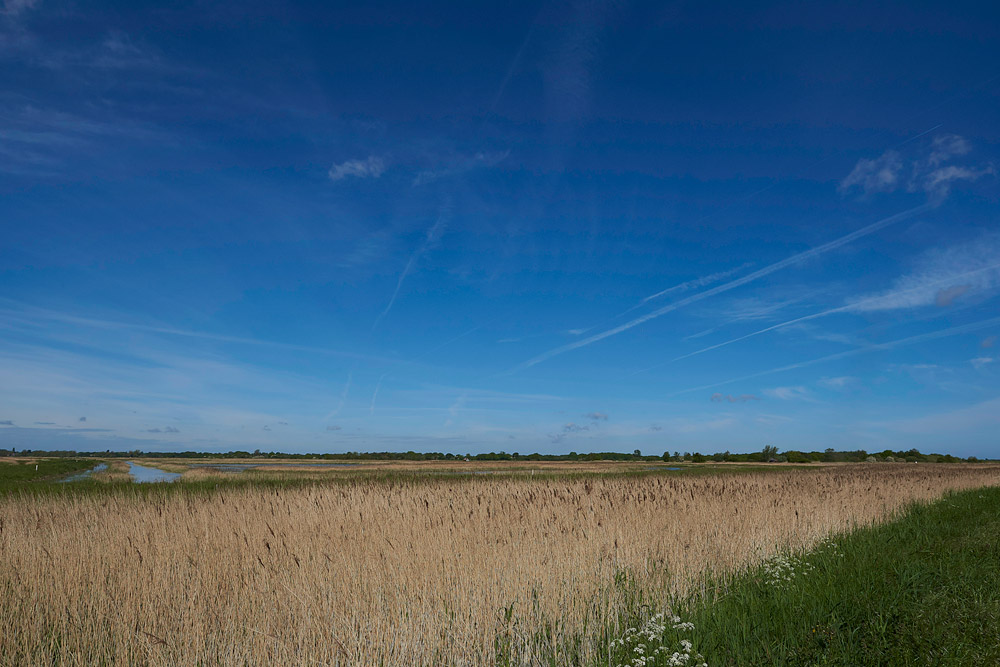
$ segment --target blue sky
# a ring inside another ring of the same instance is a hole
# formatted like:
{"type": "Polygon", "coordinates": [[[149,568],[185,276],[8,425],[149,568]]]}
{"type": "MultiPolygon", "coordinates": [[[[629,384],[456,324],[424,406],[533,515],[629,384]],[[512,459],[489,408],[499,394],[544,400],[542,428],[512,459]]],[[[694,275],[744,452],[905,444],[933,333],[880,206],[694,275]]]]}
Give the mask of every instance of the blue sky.
{"type": "Polygon", "coordinates": [[[1000,456],[1000,220],[1000,11],[990,3],[879,3],[706,5],[702,3],[353,3],[79,3],[54,0],[4,0],[0,31],[0,447],[324,451],[750,451],[772,443],[783,449],[921,449],[982,456],[1000,456]]]}

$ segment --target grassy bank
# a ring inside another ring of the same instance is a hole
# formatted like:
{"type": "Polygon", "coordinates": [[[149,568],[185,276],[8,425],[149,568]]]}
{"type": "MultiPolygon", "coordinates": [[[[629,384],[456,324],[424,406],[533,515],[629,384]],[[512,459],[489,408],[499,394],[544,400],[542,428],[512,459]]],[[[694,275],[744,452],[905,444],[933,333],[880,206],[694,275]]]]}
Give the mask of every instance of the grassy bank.
{"type": "Polygon", "coordinates": [[[90,459],[60,458],[46,459],[14,460],[0,460],[0,492],[18,490],[57,482],[69,475],[91,469],[100,462],[90,459]]]}
{"type": "MultiPolygon", "coordinates": [[[[612,647],[613,664],[637,664],[635,658],[652,653],[663,642],[675,650],[683,637],[712,665],[1000,665],[1000,487],[955,492],[932,504],[913,506],[895,521],[839,535],[809,553],[774,558],[724,584],[707,584],[707,592],[698,601],[678,606],[675,612],[695,629],[674,628],[675,623],[659,621],[665,642],[643,638],[612,647]]],[[[670,665],[668,651],[655,660],[644,664],[670,665]]],[[[637,618],[630,624],[640,629],[645,619],[637,618]]]]}

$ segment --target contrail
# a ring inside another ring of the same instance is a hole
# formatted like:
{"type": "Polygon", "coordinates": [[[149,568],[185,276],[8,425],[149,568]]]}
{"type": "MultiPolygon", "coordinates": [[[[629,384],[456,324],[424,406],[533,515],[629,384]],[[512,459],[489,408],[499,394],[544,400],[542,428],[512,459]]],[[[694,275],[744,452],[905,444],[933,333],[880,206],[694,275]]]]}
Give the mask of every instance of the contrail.
{"type": "Polygon", "coordinates": [[[634,372],[633,375],[652,370],[670,363],[685,359],[775,330],[806,321],[821,318],[829,315],[856,310],[859,306],[909,294],[952,283],[955,281],[1000,268],[1000,263],[950,276],[943,279],[922,284],[913,288],[876,296],[854,302],[850,304],[797,318],[767,327],[763,329],[677,357],[669,361],[654,365],[634,372]]]}
{"type": "Polygon", "coordinates": [[[973,332],[996,325],[1000,325],[1000,316],[974,323],[952,327],[937,331],[913,336],[884,343],[874,344],[861,348],[825,356],[815,359],[787,365],[736,378],[691,388],[668,394],[668,398],[725,385],[757,378],[768,375],[850,357],[872,351],[886,350],[936,339],[973,332]]]}
{"type": "Polygon", "coordinates": [[[352,383],[353,371],[349,373],[344,389],[341,394],[337,407],[323,418],[327,420],[339,414],[344,405],[352,383]]]}
{"type": "Polygon", "coordinates": [[[822,245],[792,256],[732,281],[667,305],[628,322],[585,339],[556,348],[535,357],[513,368],[510,372],[515,372],[526,369],[553,357],[575,349],[581,348],[628,330],[634,327],[695,302],[734,289],[802,261],[836,249],[857,239],[874,233],[890,225],[932,208],[931,204],[924,204],[885,218],[854,232],[822,245]]]}
{"type": "Polygon", "coordinates": [[[492,320],[486,323],[478,325],[455,336],[447,340],[411,359],[406,363],[412,363],[417,361],[477,331],[488,324],[492,324],[492,322],[496,320],[492,320]]]}
{"type": "Polygon", "coordinates": [[[31,318],[36,318],[101,329],[118,329],[229,343],[332,355],[356,359],[362,359],[385,363],[398,363],[398,360],[318,347],[220,334],[162,326],[146,325],[126,321],[97,319],[66,314],[38,307],[28,306],[17,301],[0,297],[0,301],[14,304],[22,308],[21,314],[9,309],[4,312],[31,318]]]}
{"type": "Polygon", "coordinates": [[[376,398],[383,380],[387,374],[382,374],[379,379],[377,383],[371,399],[370,412],[371,415],[374,415],[376,398]]]}
{"type": "Polygon", "coordinates": [[[728,277],[752,265],[752,262],[746,262],[739,266],[728,270],[715,273],[681,283],[644,298],[639,303],[614,317],[619,317],[640,307],[653,300],[674,292],[681,292],[696,288],[702,287],[728,277]]]}
{"type": "Polygon", "coordinates": [[[424,239],[410,257],[398,279],[397,284],[386,307],[378,316],[372,326],[373,331],[380,322],[391,310],[404,282],[416,263],[438,236],[442,227],[446,224],[450,211],[450,204],[446,203],[435,222],[427,231],[424,239]]]}

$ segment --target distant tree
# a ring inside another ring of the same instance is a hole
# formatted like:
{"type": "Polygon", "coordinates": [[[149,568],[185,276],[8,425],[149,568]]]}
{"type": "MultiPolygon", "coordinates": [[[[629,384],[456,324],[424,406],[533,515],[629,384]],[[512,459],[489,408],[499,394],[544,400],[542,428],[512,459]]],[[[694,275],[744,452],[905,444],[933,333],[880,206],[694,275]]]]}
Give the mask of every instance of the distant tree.
{"type": "Polygon", "coordinates": [[[703,463],[706,461],[706,457],[700,453],[696,452],[692,456],[691,460],[695,463],[703,463]]]}
{"type": "Polygon", "coordinates": [[[642,455],[640,450],[639,449],[635,449],[633,453],[633,456],[637,457],[641,457],[642,455]]]}
{"type": "Polygon", "coordinates": [[[671,457],[670,453],[669,451],[665,451],[661,457],[664,462],[666,462],[670,461],[671,457]]]}
{"type": "Polygon", "coordinates": [[[777,459],[778,451],[777,447],[772,445],[768,445],[763,448],[761,455],[761,460],[766,463],[772,459],[777,459]]]}

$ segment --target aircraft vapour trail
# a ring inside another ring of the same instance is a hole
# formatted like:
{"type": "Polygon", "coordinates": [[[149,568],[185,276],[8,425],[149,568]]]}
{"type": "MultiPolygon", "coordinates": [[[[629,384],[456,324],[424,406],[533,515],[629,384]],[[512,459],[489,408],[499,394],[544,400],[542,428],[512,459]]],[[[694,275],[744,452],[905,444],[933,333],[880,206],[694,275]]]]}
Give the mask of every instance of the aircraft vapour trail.
{"type": "Polygon", "coordinates": [[[374,415],[376,400],[379,390],[383,380],[388,374],[382,374],[379,378],[374,390],[371,401],[370,408],[370,414],[374,415]]]}
{"type": "Polygon", "coordinates": [[[659,292],[643,298],[639,303],[624,311],[615,317],[618,317],[641,307],[650,301],[674,292],[684,291],[705,286],[728,277],[750,266],[752,262],[745,262],[740,266],[687,281],[663,290],[659,292]]]}
{"type": "Polygon", "coordinates": [[[377,328],[378,324],[386,317],[392,308],[406,279],[413,269],[417,262],[436,240],[447,223],[451,210],[450,202],[446,202],[434,224],[428,229],[423,240],[409,258],[403,270],[398,278],[397,283],[388,303],[384,309],[378,316],[373,324],[372,329],[377,328]]]}
{"type": "Polygon", "coordinates": [[[875,296],[843,306],[815,313],[790,320],[726,341],[710,346],[676,357],[669,361],[658,364],[636,371],[632,375],[641,373],[661,367],[667,364],[688,358],[763,334],[772,331],[803,322],[842,312],[850,312],[862,305],[873,303],[950,284],[968,277],[1000,268],[1000,264],[994,264],[986,267],[950,276],[943,279],[922,284],[912,288],[875,296]]]}
{"type": "Polygon", "coordinates": [[[768,375],[850,357],[872,351],[887,350],[941,338],[973,332],[996,325],[1000,325],[1000,316],[965,325],[960,325],[929,333],[921,334],[883,343],[874,344],[859,348],[814,359],[778,367],[752,374],[687,389],[668,394],[666,398],[671,398],[685,394],[757,378],[768,375]]]}
{"type": "Polygon", "coordinates": [[[586,346],[618,334],[670,312],[712,296],[731,290],[771,274],[807,259],[826,253],[917,214],[932,208],[930,204],[924,204],[882,219],[863,228],[822,245],[792,256],[727,283],[669,304],[635,319],[584,339],[545,352],[513,368],[510,372],[524,370],[558,355],[586,346]]]}

